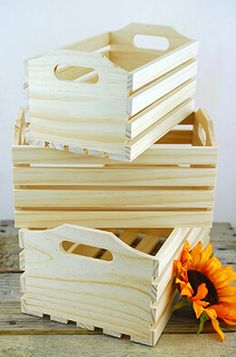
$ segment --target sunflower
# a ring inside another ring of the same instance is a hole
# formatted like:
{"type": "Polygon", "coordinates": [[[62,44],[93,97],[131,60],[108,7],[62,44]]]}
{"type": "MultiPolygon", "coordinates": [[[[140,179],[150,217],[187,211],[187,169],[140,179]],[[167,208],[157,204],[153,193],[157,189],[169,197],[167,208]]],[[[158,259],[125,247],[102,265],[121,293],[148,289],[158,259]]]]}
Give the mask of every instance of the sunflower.
{"type": "Polygon", "coordinates": [[[219,335],[221,340],[224,341],[224,334],[219,325],[218,318],[230,325],[236,325],[236,286],[229,285],[236,279],[236,274],[230,266],[223,267],[219,259],[212,255],[212,246],[210,243],[203,251],[201,241],[190,251],[190,245],[186,240],[179,260],[175,261],[174,267],[175,277],[175,282],[182,297],[180,301],[175,305],[174,309],[181,308],[186,305],[191,305],[195,313],[196,317],[200,321],[198,333],[201,332],[206,321],[210,320],[214,329],[219,335]]]}

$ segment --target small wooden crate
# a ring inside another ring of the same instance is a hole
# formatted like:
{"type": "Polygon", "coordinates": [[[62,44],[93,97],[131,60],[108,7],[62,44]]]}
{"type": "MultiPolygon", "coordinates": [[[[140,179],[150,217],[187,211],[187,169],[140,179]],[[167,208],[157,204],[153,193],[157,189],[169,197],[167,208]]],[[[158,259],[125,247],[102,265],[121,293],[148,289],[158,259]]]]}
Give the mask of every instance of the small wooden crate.
{"type": "Polygon", "coordinates": [[[179,34],[172,28],[163,26],[136,24],[131,24],[120,30],[103,34],[58,50],[51,51],[39,57],[28,61],[29,101],[31,128],[31,144],[42,145],[46,142],[54,148],[82,153],[85,149],[88,154],[95,156],[103,156],[109,154],[109,158],[127,161],[132,161],[169,130],[180,122],[194,110],[195,77],[197,70],[197,59],[198,43],[179,34]],[[135,46],[134,39],[137,34],[168,38],[169,46],[167,50],[158,50],[139,48],[135,46]]]}
{"type": "Polygon", "coordinates": [[[202,241],[204,247],[208,242],[209,228],[142,229],[120,229],[107,232],[70,225],[64,225],[51,230],[20,230],[20,244],[23,249],[20,255],[21,268],[25,271],[22,276],[21,283],[23,294],[21,301],[22,312],[38,316],[49,315],[51,319],[63,323],[74,322],[80,327],[92,330],[96,327],[103,328],[103,333],[118,337],[124,334],[130,336],[132,341],[154,346],[165,326],[171,314],[172,305],[177,295],[173,284],[173,261],[178,258],[186,238],[193,247],[198,241],[202,241]]]}
{"type": "Polygon", "coordinates": [[[99,158],[25,144],[25,131],[24,114],[17,120],[15,134],[15,144],[13,148],[13,167],[15,207],[15,222],[17,227],[28,228],[51,228],[66,223],[75,224],[95,228],[110,228],[120,226],[125,228],[138,227],[185,227],[208,226],[212,225],[217,157],[217,148],[215,144],[213,125],[204,112],[200,110],[192,114],[173,130],[167,134],[132,163],[121,163],[104,158],[99,158]]]}

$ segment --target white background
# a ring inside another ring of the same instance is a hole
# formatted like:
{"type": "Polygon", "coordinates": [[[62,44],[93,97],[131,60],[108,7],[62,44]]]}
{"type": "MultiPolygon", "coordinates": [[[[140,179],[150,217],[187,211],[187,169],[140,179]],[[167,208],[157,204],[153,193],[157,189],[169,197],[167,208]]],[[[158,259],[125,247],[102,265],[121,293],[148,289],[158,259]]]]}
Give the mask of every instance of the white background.
{"type": "Polygon", "coordinates": [[[200,47],[197,104],[204,107],[215,122],[217,139],[220,149],[220,160],[218,171],[215,216],[214,220],[231,222],[236,227],[236,167],[235,163],[236,151],[236,22],[236,1],[230,0],[114,0],[85,1],[75,0],[0,0],[0,156],[0,219],[8,219],[13,217],[12,181],[11,162],[11,149],[12,127],[19,107],[23,102],[22,82],[24,78],[23,61],[51,49],[106,31],[117,29],[131,22],[139,22],[170,25],[185,35],[200,40],[200,47]]]}

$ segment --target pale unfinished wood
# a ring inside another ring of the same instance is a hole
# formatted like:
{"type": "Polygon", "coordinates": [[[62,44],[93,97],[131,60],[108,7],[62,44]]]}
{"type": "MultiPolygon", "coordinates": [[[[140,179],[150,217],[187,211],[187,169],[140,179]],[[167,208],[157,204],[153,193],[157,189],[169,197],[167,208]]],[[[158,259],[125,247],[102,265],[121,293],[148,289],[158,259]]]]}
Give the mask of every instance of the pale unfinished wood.
{"type": "MultiPolygon", "coordinates": [[[[207,117],[203,110],[192,114],[173,130],[167,134],[138,158],[131,163],[123,163],[105,158],[72,153],[65,151],[54,150],[50,148],[19,144],[19,132],[13,147],[13,168],[16,226],[30,228],[51,228],[64,223],[68,223],[100,228],[119,226],[127,228],[136,227],[182,227],[207,226],[211,225],[214,200],[217,154],[212,123],[207,117]],[[205,142],[200,138],[202,131],[205,136],[205,142]],[[201,131],[198,129],[201,123],[201,131]]],[[[24,114],[18,119],[18,127],[24,141],[24,114]]]]}
{"type": "MultiPolygon", "coordinates": [[[[0,221],[0,254],[1,268],[0,291],[0,335],[4,335],[3,339],[17,339],[23,334],[38,335],[54,335],[66,335],[67,346],[70,342],[70,335],[76,334],[78,344],[81,339],[88,341],[89,335],[101,335],[102,329],[86,330],[76,327],[76,323],[63,324],[54,322],[47,317],[41,318],[34,316],[20,313],[20,281],[19,264],[17,254],[19,250],[18,245],[18,229],[14,227],[13,221],[0,221]]],[[[220,259],[223,265],[231,265],[235,270],[236,262],[236,257],[235,253],[236,245],[236,241],[233,235],[233,230],[229,223],[214,223],[210,233],[215,255],[220,259]]],[[[197,320],[193,318],[191,310],[187,309],[182,309],[173,313],[163,332],[164,335],[172,336],[177,333],[179,339],[183,340],[185,333],[192,342],[198,326],[197,320]]],[[[130,230],[120,229],[109,229],[115,234],[119,236],[122,234],[122,240],[125,241],[124,236],[132,242],[129,245],[135,240],[135,236],[143,236],[144,232],[149,235],[155,236],[156,229],[134,229],[130,230]]],[[[222,329],[226,334],[226,346],[229,342],[229,338],[232,333],[236,331],[234,327],[221,324],[222,329]]],[[[116,346],[131,346],[127,339],[121,342],[118,340],[105,338],[107,343],[112,343],[116,346]]],[[[160,241],[170,234],[173,229],[157,229],[161,237],[160,241]]],[[[160,297],[158,304],[154,303],[157,315],[161,309],[162,310],[164,298],[160,297]]],[[[210,323],[206,323],[204,329],[203,334],[213,331],[210,323]]],[[[136,344],[131,347],[141,351],[144,347],[136,344]]],[[[168,299],[168,286],[163,293],[168,299]]],[[[157,346],[159,354],[159,348],[163,335],[157,346]]],[[[199,343],[192,347],[197,350],[199,343]]],[[[216,341],[216,337],[214,333],[212,340],[216,341]]],[[[201,343],[204,335],[200,335],[201,343]]],[[[104,338],[99,336],[101,342],[104,338]]],[[[97,338],[93,336],[92,341],[97,338]]],[[[207,336],[210,342],[211,337],[207,336]]],[[[172,290],[169,290],[170,295],[172,290]]],[[[218,346],[223,345],[219,343],[218,346]]]]}
{"type": "Polygon", "coordinates": [[[93,207],[94,210],[99,209],[107,210],[111,209],[115,210],[128,209],[157,209],[168,208],[172,209],[179,208],[212,208],[214,201],[214,190],[196,190],[188,189],[184,190],[179,189],[171,190],[159,188],[155,189],[148,188],[144,189],[138,188],[133,190],[129,187],[109,189],[104,187],[102,188],[91,187],[81,188],[69,189],[44,189],[15,189],[15,206],[17,210],[20,207],[24,209],[30,208],[31,209],[49,208],[67,209],[84,209],[93,207]]]}
{"type": "Polygon", "coordinates": [[[197,63],[198,43],[179,34],[171,27],[141,24],[131,24],[122,29],[107,33],[55,50],[46,53],[37,58],[29,59],[28,66],[30,125],[31,144],[42,145],[46,142],[56,149],[64,150],[64,145],[71,152],[81,152],[87,149],[87,154],[96,156],[108,154],[111,159],[131,162],[156,141],[193,111],[196,85],[195,77],[197,72],[197,63]],[[135,35],[158,36],[166,38],[169,43],[167,50],[158,50],[137,47],[134,43],[135,35]]]}
{"type": "MultiPolygon", "coordinates": [[[[42,318],[20,313],[20,293],[19,270],[18,262],[16,258],[17,248],[17,230],[13,225],[13,221],[1,221],[0,226],[0,250],[2,266],[0,284],[0,335],[1,342],[0,355],[9,354],[15,356],[20,353],[27,353],[37,354],[40,349],[42,356],[48,355],[48,345],[53,346],[50,353],[61,356],[65,355],[65,349],[76,355],[78,348],[86,355],[96,346],[96,356],[109,354],[111,349],[120,357],[121,351],[130,354],[130,350],[135,351],[135,355],[151,355],[155,352],[164,356],[169,351],[176,352],[176,343],[182,341],[185,347],[183,353],[187,356],[191,355],[199,356],[199,349],[204,347],[207,352],[207,356],[212,357],[212,351],[223,356],[234,356],[233,342],[235,341],[235,327],[220,324],[226,335],[225,344],[217,343],[217,338],[209,322],[205,324],[203,333],[196,337],[196,331],[198,327],[198,321],[193,318],[191,309],[182,309],[173,313],[164,330],[155,350],[147,348],[139,344],[132,344],[124,335],[122,341],[100,335],[105,332],[101,329],[89,330],[82,329],[72,322],[65,324],[54,322],[47,315],[42,318]],[[70,347],[74,340],[74,348],[70,347]],[[29,336],[28,346],[25,345],[29,336]],[[41,343],[37,345],[39,338],[41,343]],[[53,344],[54,338],[57,343],[53,344]]],[[[235,268],[236,262],[236,257],[235,253],[236,243],[232,228],[229,223],[213,224],[211,235],[215,255],[222,261],[223,265],[230,265],[235,268]]],[[[165,298],[170,300],[172,292],[168,285],[157,303],[153,303],[156,309],[152,312],[158,314],[162,311],[165,298]]],[[[110,229],[116,234],[121,235],[124,242],[124,234],[132,243],[139,230],[110,229]]],[[[171,229],[157,229],[163,237],[171,233],[171,229]]],[[[146,229],[145,233],[155,236],[155,229],[146,229]]],[[[140,229],[140,235],[144,234],[144,230],[140,229]]]]}
{"type": "Polygon", "coordinates": [[[168,168],[164,166],[156,167],[146,167],[145,169],[133,166],[126,168],[125,172],[119,167],[104,167],[98,168],[74,167],[37,167],[31,166],[26,169],[20,166],[13,167],[14,184],[23,186],[27,185],[32,186],[69,186],[102,186],[106,185],[108,187],[113,186],[120,187],[133,185],[134,187],[145,186],[184,186],[185,184],[189,186],[214,186],[215,182],[216,168],[202,168],[174,167],[168,168]]]}
{"type": "Polygon", "coordinates": [[[92,330],[96,327],[104,328],[104,333],[119,337],[123,334],[129,335],[133,341],[153,346],[155,345],[171,314],[171,305],[175,298],[175,292],[170,293],[170,283],[172,279],[172,263],[179,255],[186,238],[193,247],[198,241],[202,241],[204,246],[208,241],[209,228],[180,228],[171,230],[132,230],[118,231],[119,239],[111,232],[102,231],[70,225],[64,225],[55,229],[39,231],[25,230],[20,231],[20,243],[23,249],[25,273],[21,276],[21,286],[23,293],[21,301],[22,312],[42,317],[46,313],[54,321],[66,323],[70,320],[75,321],[77,326],[92,330]],[[112,261],[103,260],[104,249],[112,254],[112,261]],[[95,247],[84,257],[85,248],[85,244],[89,252],[90,246],[95,247]],[[81,243],[83,245],[82,250],[78,250],[81,243]],[[161,298],[161,308],[157,305],[161,298]],[[154,249],[156,244],[158,248],[154,249]]]}
{"type": "Polygon", "coordinates": [[[190,210],[186,211],[181,210],[177,211],[170,210],[164,211],[142,211],[144,210],[136,211],[133,210],[129,211],[107,211],[81,210],[77,211],[73,210],[51,210],[25,210],[15,210],[15,222],[17,227],[32,228],[50,228],[58,226],[64,222],[72,224],[80,224],[89,227],[95,227],[100,228],[104,227],[111,228],[119,225],[123,227],[152,227],[169,227],[173,226],[178,227],[194,227],[198,226],[205,227],[212,225],[213,213],[212,211],[195,210],[191,211],[190,210]]]}

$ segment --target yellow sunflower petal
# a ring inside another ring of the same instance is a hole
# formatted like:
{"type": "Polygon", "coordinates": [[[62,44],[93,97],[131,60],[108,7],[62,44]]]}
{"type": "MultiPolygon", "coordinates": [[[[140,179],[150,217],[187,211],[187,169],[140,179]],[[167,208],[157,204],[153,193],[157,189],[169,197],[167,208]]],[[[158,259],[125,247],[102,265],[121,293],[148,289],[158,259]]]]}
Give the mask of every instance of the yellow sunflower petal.
{"type": "Polygon", "coordinates": [[[205,307],[209,306],[209,302],[203,301],[198,300],[197,303],[199,305],[205,307]]]}
{"type": "Polygon", "coordinates": [[[196,318],[199,319],[204,310],[204,308],[196,302],[194,300],[193,304],[193,308],[195,312],[196,318]]]}
{"type": "Polygon", "coordinates": [[[207,308],[206,311],[205,311],[210,319],[216,319],[217,318],[217,314],[215,310],[215,309],[212,308],[212,305],[211,308],[207,308]]]}
{"type": "Polygon", "coordinates": [[[190,245],[188,241],[185,242],[185,243],[182,251],[180,260],[183,266],[183,268],[188,269],[189,269],[189,268],[191,264],[192,259],[191,255],[189,251],[190,249],[190,245]]]}
{"type": "Polygon", "coordinates": [[[175,274],[179,275],[181,272],[183,268],[182,263],[180,261],[176,261],[175,260],[173,269],[175,274]]]}
{"type": "Polygon", "coordinates": [[[222,318],[222,319],[225,323],[229,325],[236,326],[236,321],[230,320],[226,318],[222,318]]]}
{"type": "Polygon", "coordinates": [[[185,241],[182,251],[181,255],[180,260],[182,263],[184,262],[190,258],[191,258],[190,254],[189,253],[190,247],[190,243],[187,241],[185,241]]]}
{"type": "Polygon", "coordinates": [[[211,319],[211,322],[213,327],[218,334],[222,342],[224,341],[224,334],[222,330],[220,328],[219,323],[217,319],[211,319]]]}
{"type": "Polygon", "coordinates": [[[222,265],[219,259],[214,256],[210,259],[209,259],[205,266],[200,269],[203,273],[209,277],[209,278],[217,272],[222,268],[222,265]]]}
{"type": "Polygon", "coordinates": [[[208,294],[208,290],[205,283],[203,283],[198,286],[196,295],[192,297],[192,301],[203,300],[206,296],[208,294]]]}
{"type": "Polygon", "coordinates": [[[186,286],[186,282],[181,280],[177,277],[175,280],[175,283],[179,285],[179,289],[181,290],[186,286]]]}
{"type": "Polygon", "coordinates": [[[213,250],[212,245],[210,242],[207,247],[203,250],[201,262],[201,266],[204,266],[208,261],[211,257],[212,253],[213,250]]]}
{"type": "Polygon", "coordinates": [[[174,274],[175,274],[182,280],[188,282],[188,277],[187,272],[185,268],[183,268],[182,263],[178,261],[178,263],[177,261],[174,267],[174,274]]]}
{"type": "Polygon", "coordinates": [[[197,269],[201,261],[202,255],[202,245],[201,241],[197,243],[194,247],[191,252],[192,261],[191,262],[191,269],[197,269]]]}
{"type": "Polygon", "coordinates": [[[224,334],[222,330],[220,329],[218,320],[217,319],[217,315],[216,311],[212,308],[212,305],[211,308],[206,308],[205,311],[210,319],[213,327],[220,337],[223,342],[224,338],[224,334]]]}
{"type": "Polygon", "coordinates": [[[217,293],[219,297],[222,296],[229,296],[236,295],[236,286],[226,286],[220,289],[217,289],[217,293]]]}
{"type": "Polygon", "coordinates": [[[191,298],[194,292],[190,284],[191,283],[187,283],[183,289],[180,291],[182,292],[180,292],[182,296],[188,296],[186,297],[191,298]]]}
{"type": "Polygon", "coordinates": [[[221,271],[216,275],[215,275],[212,281],[217,290],[224,287],[228,285],[233,282],[236,278],[236,271],[235,273],[232,269],[232,267],[225,267],[221,269],[221,271]]]}
{"type": "Polygon", "coordinates": [[[223,303],[236,304],[236,295],[234,296],[228,296],[220,297],[219,300],[220,303],[223,303]]]}
{"type": "Polygon", "coordinates": [[[218,317],[222,319],[227,323],[230,323],[225,321],[231,321],[231,324],[235,324],[236,320],[236,305],[234,304],[235,305],[224,303],[218,303],[220,304],[213,305],[212,304],[211,309],[214,309],[218,317]]]}

